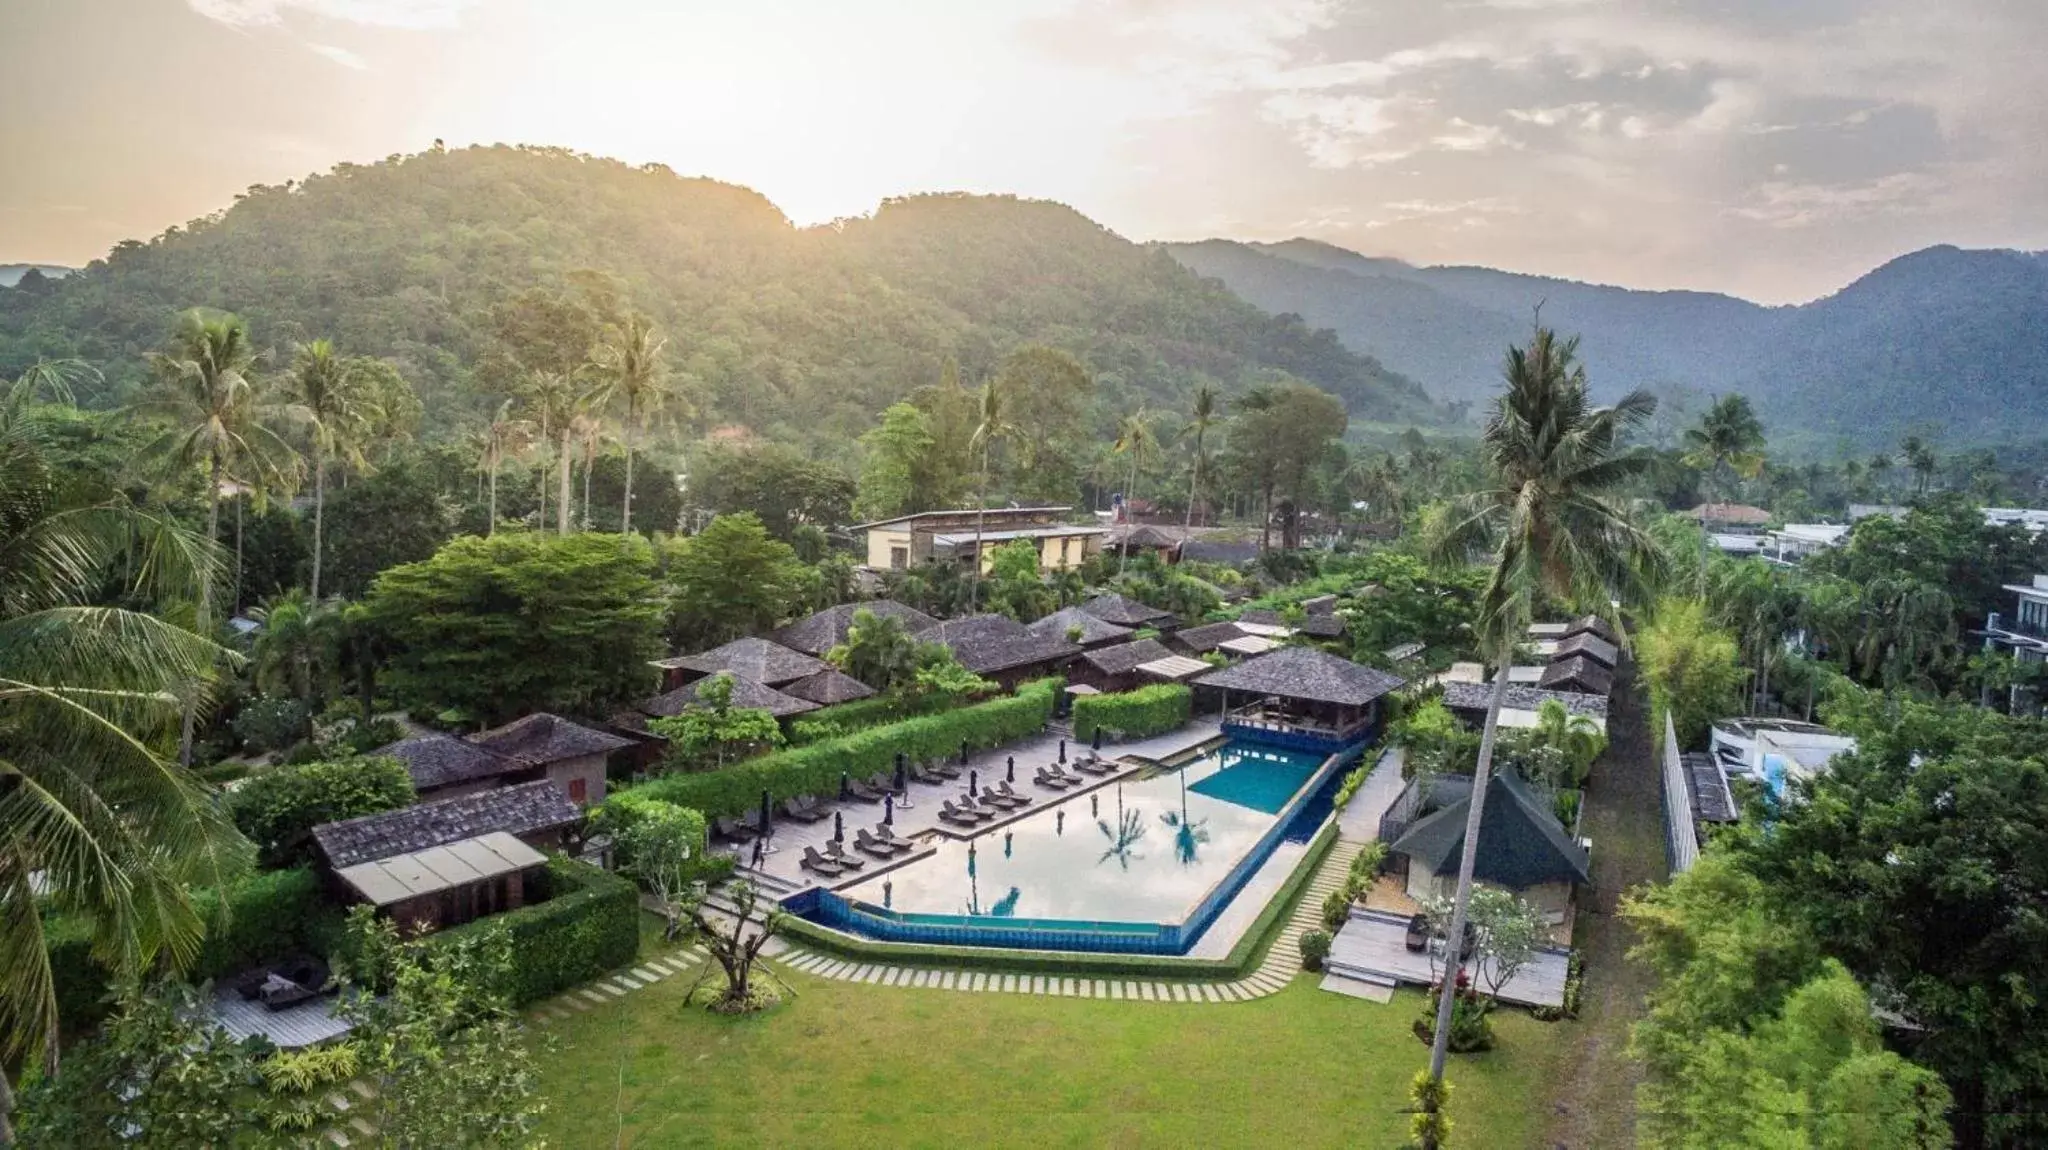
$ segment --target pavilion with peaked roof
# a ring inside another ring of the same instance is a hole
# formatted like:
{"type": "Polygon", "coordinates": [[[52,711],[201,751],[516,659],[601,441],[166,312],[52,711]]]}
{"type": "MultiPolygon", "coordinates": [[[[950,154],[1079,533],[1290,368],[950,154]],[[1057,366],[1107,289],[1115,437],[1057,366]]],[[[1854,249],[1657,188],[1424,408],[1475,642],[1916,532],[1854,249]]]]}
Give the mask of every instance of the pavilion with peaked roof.
{"type": "MultiPolygon", "coordinates": [[[[1590,883],[1590,851],[1559,822],[1546,795],[1508,770],[1493,774],[1488,781],[1473,878],[1513,892],[1559,919],[1568,912],[1576,885],[1590,883]]],[[[1406,867],[1407,893],[1416,900],[1453,894],[1461,862],[1472,789],[1470,779],[1443,775],[1436,778],[1388,848],[1390,857],[1406,867]]]]}
{"type": "Polygon", "coordinates": [[[1587,629],[1569,635],[1557,644],[1549,656],[1553,662],[1575,657],[1585,657],[1611,670],[1619,664],[1619,649],[1613,642],[1600,636],[1597,632],[1587,629]]]}
{"type": "Polygon", "coordinates": [[[1311,647],[1284,647],[1204,675],[1193,682],[1207,693],[1220,694],[1225,733],[1302,750],[1328,753],[1362,744],[1377,736],[1384,714],[1384,697],[1405,683],[1400,677],[1311,647]]]}
{"type": "Polygon", "coordinates": [[[1611,694],[1613,685],[1613,672],[1594,659],[1583,654],[1555,659],[1543,669],[1537,685],[1544,690],[1590,694],[1605,698],[1611,694]]]}
{"type": "Polygon", "coordinates": [[[937,620],[921,611],[894,600],[877,599],[842,604],[822,610],[772,632],[769,637],[776,643],[800,653],[820,657],[833,648],[845,642],[854,617],[859,612],[865,610],[880,618],[886,617],[901,620],[905,631],[913,633],[933,625],[937,620]]]}
{"type": "Polygon", "coordinates": [[[1123,691],[1143,684],[1145,680],[1138,670],[1141,665],[1171,658],[1173,653],[1156,639],[1141,639],[1083,652],[1073,663],[1069,673],[1069,681],[1086,684],[1105,692],[1123,691]]]}
{"type": "MultiPolygon", "coordinates": [[[[752,681],[734,676],[729,705],[734,708],[762,710],[779,719],[816,710],[819,703],[752,681]]],[[[707,680],[698,680],[638,703],[638,709],[647,716],[657,718],[675,717],[687,710],[708,708],[698,692],[707,680]]]]}
{"type": "Polygon", "coordinates": [[[877,693],[875,689],[836,669],[828,669],[784,685],[782,694],[823,706],[830,706],[871,697],[877,693]]]}
{"type": "Polygon", "coordinates": [[[1171,613],[1112,592],[1105,592],[1083,603],[1080,609],[1097,618],[1107,622],[1131,628],[1164,627],[1173,623],[1176,617],[1171,613]]]}
{"type": "Polygon", "coordinates": [[[572,801],[579,803],[598,803],[604,799],[609,756],[635,746],[631,740],[578,724],[550,713],[537,712],[507,724],[471,735],[469,741],[493,754],[523,764],[526,768],[555,782],[572,801]]]}
{"type": "Polygon", "coordinates": [[[691,681],[721,672],[729,672],[737,678],[773,688],[828,668],[828,663],[768,640],[750,636],[733,641],[704,652],[654,661],[652,665],[664,672],[664,689],[673,689],[691,681]]]}
{"type": "Polygon", "coordinates": [[[1077,606],[1063,609],[1029,624],[1027,629],[1039,634],[1055,636],[1091,649],[1127,640],[1135,628],[1109,622],[1077,606]]]}
{"type": "Polygon", "coordinates": [[[964,668],[1008,687],[1062,670],[1082,649],[1059,635],[1038,634],[1006,616],[985,614],[942,622],[917,633],[917,640],[945,645],[964,668]]]}

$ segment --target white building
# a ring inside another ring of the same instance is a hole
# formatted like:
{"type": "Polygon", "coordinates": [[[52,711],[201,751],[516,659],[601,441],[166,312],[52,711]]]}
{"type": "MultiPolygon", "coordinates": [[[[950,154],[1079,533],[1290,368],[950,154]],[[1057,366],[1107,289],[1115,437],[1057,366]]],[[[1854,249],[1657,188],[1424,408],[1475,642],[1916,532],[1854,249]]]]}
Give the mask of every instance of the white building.
{"type": "Polygon", "coordinates": [[[1835,755],[1855,748],[1856,740],[1817,724],[1791,719],[1763,718],[1736,718],[1716,722],[1711,729],[1710,751],[1728,776],[1774,781],[1782,774],[1806,778],[1824,768],[1835,755]]]}
{"type": "Polygon", "coordinates": [[[1795,562],[1839,545],[1850,532],[1849,525],[1819,524],[1790,524],[1768,533],[1768,553],[1782,562],[1795,562]]]}

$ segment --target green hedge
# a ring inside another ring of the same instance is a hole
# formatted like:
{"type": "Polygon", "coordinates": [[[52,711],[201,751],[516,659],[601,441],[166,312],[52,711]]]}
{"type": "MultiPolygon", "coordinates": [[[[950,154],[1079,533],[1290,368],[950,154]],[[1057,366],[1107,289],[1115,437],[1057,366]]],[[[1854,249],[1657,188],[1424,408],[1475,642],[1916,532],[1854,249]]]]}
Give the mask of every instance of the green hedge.
{"type": "Polygon", "coordinates": [[[908,698],[891,695],[880,695],[873,697],[822,708],[793,720],[790,725],[789,745],[800,746],[844,736],[861,730],[947,709],[960,704],[959,700],[943,695],[928,695],[908,698]]]}
{"type": "Polygon", "coordinates": [[[836,795],[842,772],[861,780],[893,769],[899,752],[918,762],[956,755],[964,743],[977,749],[997,746],[1040,731],[1051,715],[1063,683],[1056,678],[1024,683],[1013,696],[877,727],[752,759],[711,772],[669,775],[632,788],[632,793],[696,809],[709,816],[739,815],[758,808],[764,789],[776,802],[802,794],[836,795]]]}
{"type": "Polygon", "coordinates": [[[1077,740],[1091,740],[1099,730],[1119,733],[1126,737],[1147,737],[1179,729],[1188,722],[1191,712],[1192,691],[1188,686],[1177,684],[1157,684],[1123,692],[1075,698],[1072,709],[1073,730],[1077,740]]]}
{"type": "Polygon", "coordinates": [[[426,936],[430,944],[449,943],[490,929],[508,932],[513,955],[507,971],[508,984],[497,988],[516,1007],[556,995],[630,963],[637,957],[639,941],[639,904],[637,888],[629,881],[583,863],[552,855],[542,880],[529,886],[528,897],[546,893],[546,900],[426,936]]]}

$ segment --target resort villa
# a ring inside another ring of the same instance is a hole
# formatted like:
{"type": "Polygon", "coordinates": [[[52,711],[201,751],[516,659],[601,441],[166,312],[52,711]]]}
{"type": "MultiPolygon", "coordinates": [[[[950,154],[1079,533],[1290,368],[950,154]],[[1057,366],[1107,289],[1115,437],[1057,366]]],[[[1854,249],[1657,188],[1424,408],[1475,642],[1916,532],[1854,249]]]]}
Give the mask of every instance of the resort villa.
{"type": "Polygon", "coordinates": [[[450,798],[545,779],[554,783],[569,801],[584,805],[604,801],[608,758],[612,753],[634,746],[630,740],[546,713],[536,713],[506,725],[465,737],[436,732],[409,737],[371,752],[400,760],[410,772],[416,792],[424,799],[450,798]]]}
{"type": "Polygon", "coordinates": [[[966,565],[976,560],[977,529],[982,553],[979,558],[984,572],[991,566],[993,549],[1018,540],[1029,540],[1040,552],[1040,570],[1047,573],[1076,567],[1101,551],[1106,528],[1092,525],[1073,525],[1062,521],[1073,509],[1062,505],[1045,507],[969,509],[922,512],[853,526],[849,529],[861,542],[868,567],[875,570],[900,570],[926,563],[947,562],[966,565]]]}

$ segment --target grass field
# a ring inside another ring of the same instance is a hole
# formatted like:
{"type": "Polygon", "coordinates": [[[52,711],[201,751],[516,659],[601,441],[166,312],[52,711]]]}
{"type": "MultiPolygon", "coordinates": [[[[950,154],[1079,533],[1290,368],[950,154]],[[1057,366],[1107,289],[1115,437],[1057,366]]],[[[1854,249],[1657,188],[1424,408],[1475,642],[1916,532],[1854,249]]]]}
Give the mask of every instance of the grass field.
{"type": "MultiPolygon", "coordinates": [[[[543,1132],[555,1147],[788,1146],[1395,1146],[1405,1139],[1407,1084],[1428,1053],[1408,1032],[1421,998],[1405,992],[1387,1007],[1322,992],[1308,976],[1266,1000],[1226,1005],[1177,1005],[873,987],[792,976],[798,996],[767,1015],[733,1020],[684,1003],[685,978],[673,978],[547,1028],[556,1041],[541,1057],[549,1109],[543,1132]]],[[[1453,1114],[1460,1146],[1537,1147],[1551,1118],[1545,1101],[1558,1072],[1559,1027],[1506,1010],[1497,1016],[1499,1049],[1452,1062],[1453,1114]]]]}

